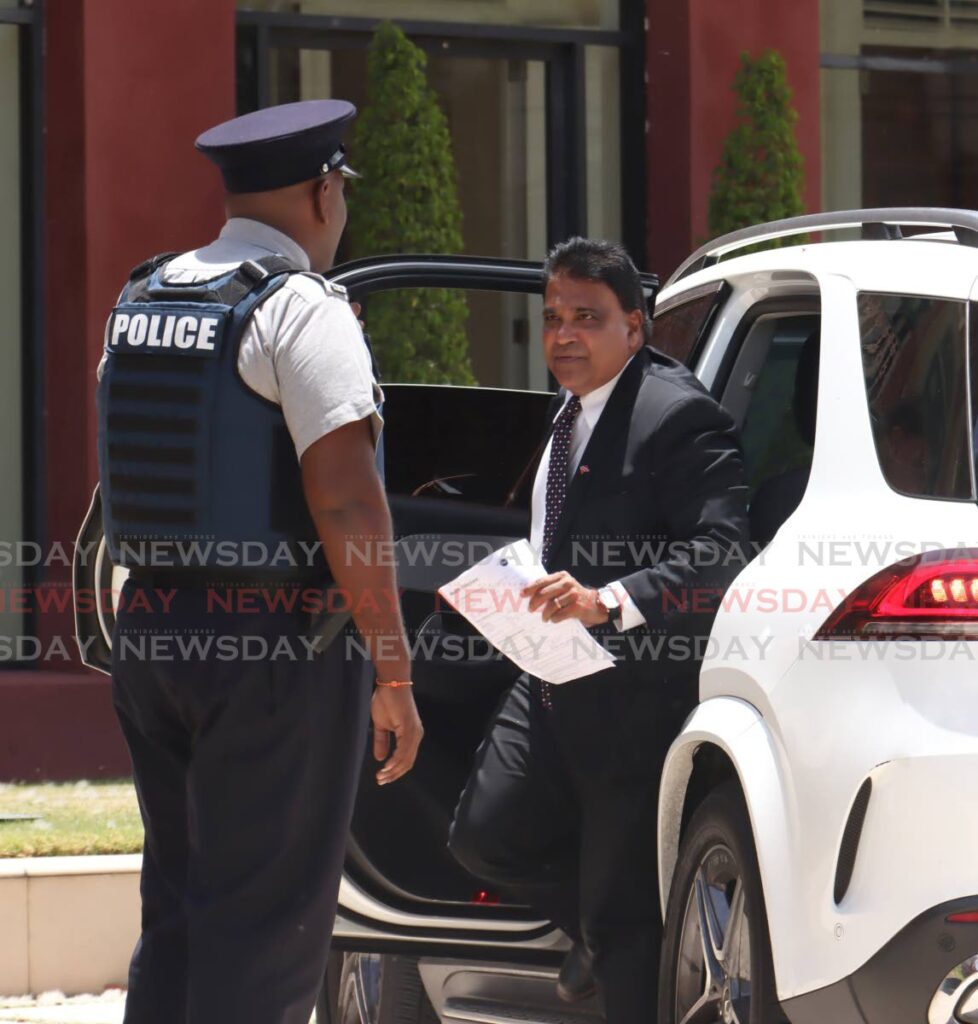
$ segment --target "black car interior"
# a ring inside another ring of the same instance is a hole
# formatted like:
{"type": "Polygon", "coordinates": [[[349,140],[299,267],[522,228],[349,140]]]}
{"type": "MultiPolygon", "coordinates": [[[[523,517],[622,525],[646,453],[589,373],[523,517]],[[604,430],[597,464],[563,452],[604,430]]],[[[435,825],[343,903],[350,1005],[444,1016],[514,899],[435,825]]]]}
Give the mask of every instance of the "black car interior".
{"type": "Polygon", "coordinates": [[[398,561],[402,608],[410,640],[418,646],[414,666],[415,695],[426,733],[413,771],[390,787],[378,787],[373,777],[377,766],[367,751],[349,845],[348,870],[353,879],[375,891],[380,886],[384,900],[407,909],[437,899],[440,914],[507,913],[493,903],[506,894],[492,893],[455,863],[446,846],[454,809],[491,714],[520,671],[494,650],[435,591],[461,572],[473,557],[489,553],[507,540],[528,536],[530,489],[551,394],[389,385],[385,387],[387,489],[400,549],[398,561]]]}
{"type": "Polygon", "coordinates": [[[765,478],[755,492],[749,508],[751,539],[763,546],[767,545],[780,527],[799,505],[806,489],[811,467],[811,454],[814,448],[816,420],[818,375],[820,346],[820,332],[817,327],[805,340],[796,366],[791,410],[798,437],[807,448],[807,460],[800,465],[788,466],[775,475],[765,478]]]}
{"type": "MultiPolygon", "coordinates": [[[[434,593],[436,583],[449,581],[464,566],[428,565],[430,579],[420,582],[416,564],[400,577],[408,582],[402,600],[406,624],[425,655],[415,661],[415,693],[427,733],[415,769],[393,787],[378,787],[372,778],[376,767],[368,752],[352,829],[349,862],[350,875],[392,904],[409,910],[437,900],[440,915],[520,914],[502,892],[492,892],[457,865],[446,847],[454,809],[490,716],[519,672],[508,660],[489,651],[461,616],[440,604],[434,593]],[[452,655],[461,637],[476,656],[471,662],[452,655]]],[[[390,438],[388,488],[397,536],[403,540],[443,540],[442,553],[448,553],[449,541],[520,537],[528,535],[529,496],[549,395],[440,388],[436,403],[425,387],[389,386],[386,414],[390,438]],[[462,431],[457,424],[485,423],[485,431],[462,431]],[[497,410],[501,402],[507,403],[505,416],[497,410]]],[[[763,547],[800,502],[807,483],[814,439],[819,355],[818,308],[790,313],[783,309],[764,337],[753,336],[755,349],[746,369],[739,360],[732,364],[725,399],[740,372],[747,382],[734,415],[741,422],[752,497],[750,515],[752,539],[763,547]]]]}

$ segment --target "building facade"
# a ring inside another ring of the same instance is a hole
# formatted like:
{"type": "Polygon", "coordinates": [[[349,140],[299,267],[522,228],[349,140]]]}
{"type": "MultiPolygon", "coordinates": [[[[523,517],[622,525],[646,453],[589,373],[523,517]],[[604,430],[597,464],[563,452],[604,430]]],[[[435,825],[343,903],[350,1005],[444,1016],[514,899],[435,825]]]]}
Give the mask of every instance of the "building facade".
{"type": "MultiPolygon", "coordinates": [[[[366,104],[366,50],[378,19],[395,19],[428,55],[429,78],[449,119],[458,173],[465,252],[539,259],[550,243],[575,232],[622,239],[643,268],[665,275],[709,233],[706,214],[711,174],[735,117],[732,84],[741,52],[775,48],[784,56],[799,115],[797,134],[805,165],[808,210],[903,203],[972,206],[978,55],[978,0],[614,0],[172,0],[165,8],[126,0],[0,0],[0,406],[0,718],[0,778],[121,772],[127,768],[104,680],[82,673],[58,644],[71,645],[69,550],[96,481],[93,390],[105,318],[130,267],[153,252],[194,247],[214,235],[222,223],[221,183],[192,145],[200,130],[240,112],[298,99],[342,96],[366,104]],[[36,587],[51,595],[38,607],[36,587]]],[[[548,381],[536,341],[539,310],[532,302],[472,297],[472,363],[481,384],[545,389],[548,381]]]]}

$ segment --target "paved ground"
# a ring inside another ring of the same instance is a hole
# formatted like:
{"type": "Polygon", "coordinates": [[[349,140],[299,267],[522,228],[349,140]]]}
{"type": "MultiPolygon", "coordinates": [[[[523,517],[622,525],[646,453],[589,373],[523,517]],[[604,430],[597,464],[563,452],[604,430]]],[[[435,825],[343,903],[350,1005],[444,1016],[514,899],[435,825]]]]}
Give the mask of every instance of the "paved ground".
{"type": "Polygon", "coordinates": [[[33,1022],[37,1024],[121,1024],[126,994],[119,990],[110,990],[99,996],[90,995],[86,996],[66,997],[60,992],[45,993],[35,998],[25,997],[0,997],[0,1022],[33,1022]]]}
{"type": "MultiPolygon", "coordinates": [[[[35,997],[0,997],[0,1022],[7,1024],[18,1022],[38,1024],[121,1024],[125,1000],[125,992],[118,990],[110,990],[99,996],[94,995],[67,997],[59,992],[49,992],[35,997]]],[[[314,1016],[310,1024],[316,1024],[314,1016]]]]}

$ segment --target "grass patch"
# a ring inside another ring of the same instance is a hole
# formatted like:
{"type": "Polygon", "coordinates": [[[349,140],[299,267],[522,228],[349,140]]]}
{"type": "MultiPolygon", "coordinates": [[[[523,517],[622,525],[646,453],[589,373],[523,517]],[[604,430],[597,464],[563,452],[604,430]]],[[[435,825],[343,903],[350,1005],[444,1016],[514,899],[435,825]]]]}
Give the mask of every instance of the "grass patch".
{"type": "Polygon", "coordinates": [[[13,857],[136,853],[142,850],[143,830],[134,789],[130,781],[82,781],[65,783],[0,783],[0,815],[37,815],[36,821],[0,821],[0,857],[13,857]]]}

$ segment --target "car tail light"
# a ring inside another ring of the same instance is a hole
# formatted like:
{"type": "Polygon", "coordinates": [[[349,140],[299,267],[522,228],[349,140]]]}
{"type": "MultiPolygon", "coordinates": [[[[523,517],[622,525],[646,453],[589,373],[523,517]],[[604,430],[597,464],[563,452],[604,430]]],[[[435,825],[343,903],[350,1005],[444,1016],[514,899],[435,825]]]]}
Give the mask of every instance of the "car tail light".
{"type": "Polygon", "coordinates": [[[814,639],[923,639],[978,640],[978,550],[969,549],[961,551],[928,552],[899,562],[878,573],[863,583],[836,608],[815,635],[814,639]]]}
{"type": "Polygon", "coordinates": [[[978,911],[967,911],[948,915],[946,919],[946,923],[955,923],[974,924],[978,923],[978,911]]]}

